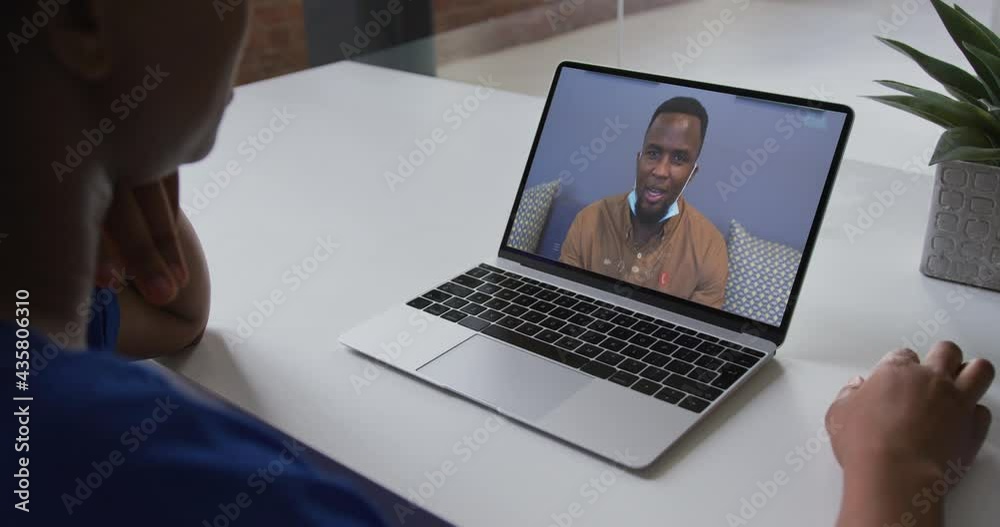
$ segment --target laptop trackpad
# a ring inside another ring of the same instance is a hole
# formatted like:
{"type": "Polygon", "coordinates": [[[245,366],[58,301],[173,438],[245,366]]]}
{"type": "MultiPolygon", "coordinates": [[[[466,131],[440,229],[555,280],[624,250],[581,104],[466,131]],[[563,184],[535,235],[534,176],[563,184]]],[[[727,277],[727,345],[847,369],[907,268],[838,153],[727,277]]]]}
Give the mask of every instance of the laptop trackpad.
{"type": "Polygon", "coordinates": [[[419,373],[437,382],[500,411],[530,421],[537,421],[592,381],[589,377],[580,373],[482,335],[476,335],[420,368],[419,373]]]}

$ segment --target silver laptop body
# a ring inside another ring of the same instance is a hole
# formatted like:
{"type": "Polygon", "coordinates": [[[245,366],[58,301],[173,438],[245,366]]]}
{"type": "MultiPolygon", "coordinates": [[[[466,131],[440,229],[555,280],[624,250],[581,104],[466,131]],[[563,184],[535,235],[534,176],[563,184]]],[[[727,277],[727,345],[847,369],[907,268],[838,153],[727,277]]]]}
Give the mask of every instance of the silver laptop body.
{"type": "Polygon", "coordinates": [[[470,262],[468,271],[456,277],[442,276],[442,282],[420,297],[405,301],[349,330],[339,338],[342,344],[368,357],[492,409],[498,413],[632,470],[647,467],[768,363],[784,339],[854,114],[845,106],[570,62],[559,65],[499,255],[484,262],[470,262]],[[781,325],[772,325],[623,283],[511,248],[507,241],[560,77],[568,70],[721,93],[770,103],[843,114],[843,124],[834,147],[821,162],[824,173],[817,177],[822,190],[781,325]],[[584,316],[573,320],[585,321],[603,313],[609,322],[620,321],[654,340],[632,336],[649,353],[629,347],[633,368],[624,372],[598,343],[587,347],[562,339],[547,343],[504,326],[504,319],[485,320],[477,317],[493,310],[478,311],[467,298],[489,304],[505,284],[548,298],[569,310],[578,305],[584,316]]]}

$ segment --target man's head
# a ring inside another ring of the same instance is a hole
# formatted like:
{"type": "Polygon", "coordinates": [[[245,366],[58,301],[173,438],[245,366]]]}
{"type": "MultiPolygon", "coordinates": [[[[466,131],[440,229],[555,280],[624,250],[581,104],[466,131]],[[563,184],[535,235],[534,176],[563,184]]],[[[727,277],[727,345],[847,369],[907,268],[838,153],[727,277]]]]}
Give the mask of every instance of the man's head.
{"type": "Polygon", "coordinates": [[[708,127],[708,116],[704,107],[695,99],[687,97],[675,97],[664,102],[654,112],[644,137],[642,148],[637,157],[635,188],[637,200],[636,215],[641,223],[656,223],[664,216],[671,205],[679,198],[681,191],[697,170],[697,163],[708,127]]]}
{"type": "MultiPolygon", "coordinates": [[[[215,3],[204,0],[174,0],[166,2],[123,0],[74,0],[66,1],[8,0],[1,9],[4,34],[13,34],[3,62],[13,63],[22,92],[34,97],[32,110],[19,116],[33,119],[49,129],[50,138],[64,136],[71,147],[86,139],[80,131],[114,128],[86,158],[110,177],[112,184],[129,186],[147,183],[174,171],[178,165],[200,160],[211,150],[222,114],[231,98],[234,75],[244,41],[248,17],[247,1],[227,2],[225,12],[216,12],[215,3]]],[[[62,161],[64,151],[53,160],[62,161]]]]}

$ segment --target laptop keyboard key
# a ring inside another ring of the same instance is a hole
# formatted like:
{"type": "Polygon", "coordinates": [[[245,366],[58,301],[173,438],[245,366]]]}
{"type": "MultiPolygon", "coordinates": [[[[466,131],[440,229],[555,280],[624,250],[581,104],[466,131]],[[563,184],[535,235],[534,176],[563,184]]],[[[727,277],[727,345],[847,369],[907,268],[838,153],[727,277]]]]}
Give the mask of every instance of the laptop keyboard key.
{"type": "Polygon", "coordinates": [[[652,366],[648,366],[639,374],[643,377],[651,380],[656,382],[660,382],[669,375],[668,372],[656,367],[652,366]]]}
{"type": "MultiPolygon", "coordinates": [[[[747,348],[741,348],[742,352],[751,355],[760,359],[764,358],[766,355],[765,353],[747,348]]],[[[727,343],[726,343],[727,346],[733,346],[727,343]]]]}
{"type": "Polygon", "coordinates": [[[515,290],[521,287],[524,283],[517,279],[512,277],[508,277],[503,281],[498,284],[501,286],[510,289],[515,290]]]}
{"type": "Polygon", "coordinates": [[[592,330],[600,332],[605,333],[615,328],[614,324],[601,320],[596,320],[588,326],[592,330]]]}
{"type": "Polygon", "coordinates": [[[572,324],[567,324],[559,329],[560,332],[571,337],[578,337],[586,331],[585,329],[579,326],[572,324]]]}
{"type": "Polygon", "coordinates": [[[566,324],[564,321],[554,317],[550,317],[541,322],[541,325],[546,328],[554,330],[557,330],[566,324]]]}
{"type": "Polygon", "coordinates": [[[716,370],[725,363],[721,360],[715,358],[707,356],[703,356],[696,360],[695,364],[708,370],[716,370]]]}
{"type": "Polygon", "coordinates": [[[463,307],[470,302],[458,297],[454,297],[444,302],[444,306],[445,305],[454,309],[459,309],[463,307]]]}
{"type": "Polygon", "coordinates": [[[497,310],[501,310],[507,307],[510,303],[504,300],[498,298],[494,298],[488,301],[484,305],[491,309],[497,310]]]}
{"type": "Polygon", "coordinates": [[[616,327],[608,333],[611,336],[623,340],[627,340],[631,338],[635,333],[634,331],[621,327],[616,327]]]}
{"type": "Polygon", "coordinates": [[[643,370],[647,367],[647,365],[637,360],[629,358],[630,359],[626,359],[618,365],[619,368],[628,372],[637,374],[643,370]]]}
{"type": "Polygon", "coordinates": [[[417,309],[422,309],[430,305],[433,301],[423,297],[419,297],[407,302],[407,305],[417,309]]]}
{"type": "Polygon", "coordinates": [[[594,318],[583,314],[578,313],[569,318],[569,321],[580,326],[587,326],[594,321],[594,318]]]}
{"type": "Polygon", "coordinates": [[[754,366],[759,360],[759,359],[750,355],[737,351],[726,349],[718,355],[721,358],[748,368],[754,366]]]}
{"type": "Polygon", "coordinates": [[[465,297],[471,295],[473,291],[469,288],[458,284],[453,282],[449,282],[440,286],[439,289],[448,293],[455,296],[461,297],[465,297]]]}
{"type": "Polygon", "coordinates": [[[534,295],[542,290],[537,285],[527,284],[518,289],[518,292],[529,295],[534,295]]]}
{"type": "Polygon", "coordinates": [[[537,302],[538,300],[534,297],[522,294],[514,299],[512,302],[516,304],[524,307],[528,307],[537,302]]]}
{"type": "Polygon", "coordinates": [[[519,317],[528,311],[528,309],[524,307],[515,304],[511,304],[501,311],[507,314],[512,316],[519,317]]]}
{"type": "Polygon", "coordinates": [[[726,363],[719,367],[718,371],[722,374],[732,375],[738,378],[745,374],[748,370],[745,368],[729,363],[726,363]]]}
{"type": "Polygon", "coordinates": [[[437,289],[424,293],[423,297],[427,298],[435,302],[443,302],[452,296],[451,295],[437,289]]]}
{"type": "Polygon", "coordinates": [[[454,322],[458,322],[467,317],[468,315],[457,310],[451,310],[440,316],[447,320],[454,322]]]}
{"type": "Polygon", "coordinates": [[[585,314],[589,314],[599,308],[595,305],[585,301],[573,306],[574,311],[585,314]]]}
{"type": "Polygon", "coordinates": [[[723,390],[727,389],[733,385],[739,378],[739,376],[728,373],[721,373],[716,379],[711,382],[712,386],[723,390]]]}
{"type": "Polygon", "coordinates": [[[647,349],[633,345],[628,345],[620,351],[620,353],[627,356],[635,359],[639,359],[643,357],[649,353],[647,349]]]}
{"type": "Polygon", "coordinates": [[[605,321],[609,321],[617,316],[617,313],[607,308],[601,308],[595,310],[592,314],[592,316],[605,321]]]}
{"type": "Polygon", "coordinates": [[[666,369],[672,372],[680,374],[686,374],[692,370],[694,366],[690,364],[680,360],[675,359],[665,366],[666,369]]]}
{"type": "Polygon", "coordinates": [[[498,284],[506,279],[504,275],[494,273],[480,278],[484,281],[493,284],[498,284]]]}
{"type": "Polygon", "coordinates": [[[678,374],[673,374],[662,382],[663,384],[702,398],[709,401],[713,401],[722,395],[722,391],[716,388],[682,376],[678,374]]]}
{"type": "Polygon", "coordinates": [[[638,333],[628,340],[631,343],[644,348],[648,347],[655,343],[658,340],[650,336],[640,333],[638,333]]]}
{"type": "Polygon", "coordinates": [[[513,290],[509,289],[502,289],[495,293],[495,297],[502,300],[511,301],[515,298],[520,294],[513,290]]]}
{"type": "Polygon", "coordinates": [[[533,310],[530,310],[519,317],[529,322],[536,323],[536,324],[540,322],[547,317],[543,314],[533,310]]]}
{"type": "Polygon", "coordinates": [[[465,274],[475,278],[481,278],[489,274],[489,270],[481,267],[477,267],[472,269],[471,269],[465,273],[465,274]]]}
{"type": "Polygon", "coordinates": [[[612,337],[608,337],[598,345],[602,346],[600,347],[613,351],[620,351],[628,345],[623,341],[612,337]]]}
{"type": "Polygon", "coordinates": [[[474,316],[468,316],[460,321],[459,324],[475,331],[480,331],[490,325],[489,322],[474,316]]]}
{"type": "Polygon", "coordinates": [[[460,275],[452,280],[452,282],[460,284],[469,288],[474,289],[484,284],[483,281],[471,276],[465,275],[460,275]]]}
{"type": "Polygon", "coordinates": [[[653,396],[656,398],[673,404],[677,404],[687,394],[669,387],[665,387],[653,396]]]}
{"type": "Polygon", "coordinates": [[[479,305],[470,303],[461,309],[461,311],[467,314],[472,315],[477,315],[486,310],[484,306],[479,305]]]}
{"type": "Polygon", "coordinates": [[[554,331],[547,329],[545,329],[535,335],[537,336],[535,337],[544,342],[549,343],[554,343],[564,336],[554,331]]]}
{"type": "Polygon", "coordinates": [[[423,310],[433,315],[440,316],[445,313],[449,311],[448,307],[441,304],[432,304],[428,306],[423,310]]]}
{"type": "Polygon", "coordinates": [[[717,355],[725,349],[720,345],[705,341],[696,348],[699,351],[708,355],[717,355]]]}
{"type": "Polygon", "coordinates": [[[636,383],[631,386],[632,389],[637,391],[646,395],[652,395],[659,391],[661,387],[656,383],[646,379],[639,379],[636,383]]]}
{"type": "Polygon", "coordinates": [[[519,332],[529,336],[533,336],[544,329],[532,323],[525,323],[518,326],[516,330],[519,332]]]}
{"type": "Polygon", "coordinates": [[[467,297],[466,296],[466,300],[478,304],[483,304],[493,298],[489,295],[478,291],[467,297]]]}
{"type": "Polygon", "coordinates": [[[550,302],[554,300],[560,296],[559,294],[549,290],[545,289],[541,289],[539,292],[534,295],[541,300],[545,301],[550,302]]]}
{"type": "Polygon", "coordinates": [[[678,405],[682,408],[692,411],[696,413],[700,413],[709,406],[709,402],[703,400],[693,396],[689,395],[681,401],[678,405]]]}
{"type": "Polygon", "coordinates": [[[613,366],[623,361],[625,357],[616,353],[608,351],[606,351],[596,358],[599,361],[613,366]]]}
{"type": "Polygon", "coordinates": [[[579,300],[565,295],[561,295],[560,297],[556,299],[553,303],[559,306],[568,308],[580,302],[579,300]]]}
{"type": "Polygon", "coordinates": [[[640,333],[647,335],[651,335],[659,329],[656,325],[650,322],[644,321],[640,321],[633,325],[630,329],[634,330],[640,333]]]}
{"type": "Polygon", "coordinates": [[[503,289],[502,288],[493,284],[487,283],[477,289],[477,291],[486,294],[491,295],[503,289]]]}
{"type": "Polygon", "coordinates": [[[638,378],[637,376],[624,371],[617,371],[607,379],[611,381],[621,385],[627,387],[633,384],[638,378]]]}
{"type": "Polygon", "coordinates": [[[671,329],[663,328],[658,328],[653,334],[653,336],[666,341],[671,341],[679,336],[681,334],[671,329]]]}
{"type": "Polygon", "coordinates": [[[585,343],[579,348],[574,351],[588,358],[594,358],[603,352],[603,350],[594,345],[585,343]]]}
{"type": "Polygon", "coordinates": [[[565,320],[569,318],[575,314],[572,311],[566,308],[562,307],[557,307],[557,308],[549,312],[549,315],[565,320]]]}
{"type": "Polygon", "coordinates": [[[564,336],[554,343],[560,347],[571,351],[574,350],[582,345],[582,342],[574,338],[568,336],[564,336]]]}
{"type": "Polygon", "coordinates": [[[633,317],[623,314],[619,314],[614,318],[610,321],[620,326],[626,327],[630,327],[638,321],[638,320],[633,317]]]}
{"type": "Polygon", "coordinates": [[[718,375],[717,373],[701,368],[695,366],[694,370],[688,373],[688,377],[703,383],[711,383],[718,375]]]}
{"type": "Polygon", "coordinates": [[[602,379],[606,379],[615,373],[615,369],[607,365],[597,361],[591,361],[582,367],[580,370],[594,376],[602,379]]]}
{"type": "Polygon", "coordinates": [[[532,307],[536,310],[543,313],[547,313],[558,307],[553,304],[549,302],[543,300],[535,303],[532,307]]]}
{"type": "Polygon", "coordinates": [[[692,364],[696,362],[703,355],[697,352],[687,349],[682,348],[675,351],[672,356],[692,364]]]}
{"type": "Polygon", "coordinates": [[[684,347],[693,349],[694,348],[701,344],[701,340],[689,335],[682,335],[674,340],[674,342],[684,347]]]}
{"type": "Polygon", "coordinates": [[[496,322],[506,316],[503,313],[495,310],[489,310],[480,314],[479,317],[490,322],[496,322]]]}
{"type": "Polygon", "coordinates": [[[516,328],[524,322],[518,318],[514,316],[507,316],[496,323],[508,329],[512,329],[516,328]]]}
{"type": "Polygon", "coordinates": [[[652,351],[642,358],[643,361],[650,364],[658,367],[662,367],[671,361],[671,360],[668,356],[652,351]]]}
{"type": "Polygon", "coordinates": [[[679,349],[677,345],[660,340],[650,346],[651,349],[655,351],[666,355],[670,355],[679,349]]]}
{"type": "Polygon", "coordinates": [[[580,339],[588,343],[593,344],[597,344],[604,340],[605,336],[601,333],[592,330],[586,332],[579,336],[580,339]]]}

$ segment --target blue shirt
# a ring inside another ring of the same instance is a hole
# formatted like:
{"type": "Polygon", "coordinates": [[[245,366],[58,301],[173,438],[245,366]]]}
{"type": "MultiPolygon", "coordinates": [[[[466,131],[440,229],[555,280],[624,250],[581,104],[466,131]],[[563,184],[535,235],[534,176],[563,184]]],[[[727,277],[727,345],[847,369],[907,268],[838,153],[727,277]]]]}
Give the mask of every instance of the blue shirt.
{"type": "MultiPolygon", "coordinates": [[[[16,474],[23,468],[28,474],[28,514],[13,509],[14,525],[119,525],[216,527],[264,525],[323,526],[355,526],[384,525],[381,517],[345,478],[315,468],[309,451],[302,445],[242,413],[172,381],[150,364],[127,362],[114,353],[96,351],[113,349],[118,329],[118,299],[100,304],[101,290],[97,290],[91,311],[89,351],[60,350],[58,334],[50,340],[35,331],[29,336],[31,373],[27,391],[13,390],[13,397],[33,397],[33,401],[12,401],[14,417],[4,419],[15,427],[5,440],[13,439],[14,455],[8,455],[7,474],[16,474]],[[24,431],[28,441],[16,439],[24,431]]],[[[0,342],[4,350],[16,350],[17,325],[0,321],[0,342]]],[[[4,493],[9,497],[22,478],[8,478],[4,493]]],[[[8,374],[3,381],[13,388],[19,378],[8,374]]],[[[13,357],[3,361],[3,369],[12,374],[13,357]]],[[[10,508],[24,500],[15,494],[10,508]]]]}

